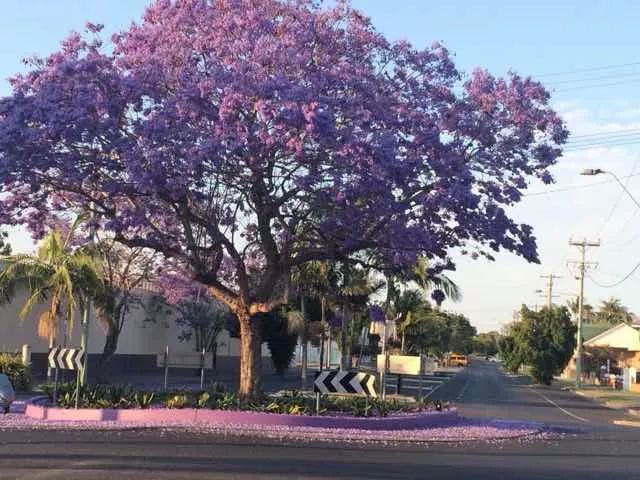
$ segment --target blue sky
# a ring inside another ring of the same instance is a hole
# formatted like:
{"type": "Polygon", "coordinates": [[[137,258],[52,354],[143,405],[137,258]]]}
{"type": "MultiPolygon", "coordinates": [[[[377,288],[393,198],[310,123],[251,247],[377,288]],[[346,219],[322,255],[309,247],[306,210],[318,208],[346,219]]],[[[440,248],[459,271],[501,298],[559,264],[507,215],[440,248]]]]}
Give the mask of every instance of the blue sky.
{"type": "MultiPolygon", "coordinates": [[[[640,129],[640,55],[635,50],[639,37],[640,2],[629,1],[538,0],[534,2],[449,0],[445,2],[428,0],[354,0],[354,5],[371,17],[377,28],[393,39],[407,39],[419,47],[440,40],[454,53],[457,65],[467,71],[479,66],[501,75],[510,69],[539,78],[554,90],[554,105],[563,115],[574,135],[586,135],[640,129]],[[601,67],[630,64],[624,67],[601,67]]],[[[543,304],[533,291],[544,286],[540,274],[553,272],[564,277],[557,281],[559,293],[576,292],[574,273],[565,264],[579,252],[568,245],[569,238],[600,238],[603,246],[588,254],[600,264],[590,275],[600,283],[614,282],[625,275],[640,259],[640,227],[637,207],[622,194],[615,183],[589,185],[602,180],[578,176],[582,167],[604,167],[623,177],[640,170],[640,153],[636,145],[615,144],[569,151],[554,170],[557,180],[556,187],[531,186],[534,192],[570,188],[565,191],[526,197],[512,212],[518,219],[533,225],[539,240],[542,265],[530,265],[511,255],[500,255],[495,263],[460,259],[458,270],[450,275],[462,286],[464,298],[460,304],[446,306],[464,312],[480,330],[494,329],[509,321],[513,312],[522,302],[543,304]]],[[[0,6],[0,96],[10,93],[6,78],[22,69],[21,58],[37,53],[43,55],[52,51],[71,30],[82,30],[86,20],[105,24],[108,33],[124,28],[139,18],[148,0],[4,0],[0,6]]],[[[589,279],[586,285],[587,300],[594,304],[614,294],[640,314],[640,298],[635,293],[640,277],[639,273],[616,288],[600,288],[589,279]]],[[[29,250],[33,247],[24,233],[13,231],[12,241],[19,251],[29,250]]],[[[640,198],[640,180],[632,176],[626,186],[640,198]]],[[[569,297],[557,297],[559,303],[569,297]]]]}

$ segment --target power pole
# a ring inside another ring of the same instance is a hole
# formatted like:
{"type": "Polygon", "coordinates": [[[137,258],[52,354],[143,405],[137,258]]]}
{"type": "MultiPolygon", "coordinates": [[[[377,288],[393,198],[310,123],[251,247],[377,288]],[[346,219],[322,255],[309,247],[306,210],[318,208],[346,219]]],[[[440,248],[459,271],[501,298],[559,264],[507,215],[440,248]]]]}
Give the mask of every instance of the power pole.
{"type": "Polygon", "coordinates": [[[580,252],[580,260],[569,262],[578,266],[579,275],[577,278],[579,282],[578,311],[577,328],[576,370],[576,388],[580,388],[581,384],[582,360],[582,329],[583,317],[584,295],[584,279],[587,266],[595,266],[596,262],[586,262],[586,251],[587,247],[600,247],[600,241],[588,241],[584,239],[581,241],[574,241],[570,240],[569,245],[578,247],[580,252]]]}
{"type": "Polygon", "coordinates": [[[551,273],[547,275],[542,275],[539,277],[547,279],[547,288],[546,293],[547,303],[547,307],[551,308],[553,304],[553,297],[554,299],[553,290],[553,283],[554,279],[558,279],[562,277],[560,277],[551,273]]]}

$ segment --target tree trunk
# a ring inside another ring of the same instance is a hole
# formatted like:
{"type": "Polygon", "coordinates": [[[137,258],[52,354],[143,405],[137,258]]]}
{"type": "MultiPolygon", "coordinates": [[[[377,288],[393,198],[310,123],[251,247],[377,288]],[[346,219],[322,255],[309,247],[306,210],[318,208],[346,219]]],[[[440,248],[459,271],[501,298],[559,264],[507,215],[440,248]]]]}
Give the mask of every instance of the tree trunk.
{"type": "Polygon", "coordinates": [[[350,368],[350,362],[349,353],[347,350],[347,332],[346,313],[346,309],[343,304],[341,324],[341,355],[340,370],[346,370],[350,368]]]}
{"type": "Polygon", "coordinates": [[[100,361],[99,372],[98,378],[102,381],[108,379],[108,371],[109,365],[117,349],[119,337],[119,332],[115,325],[109,324],[107,329],[105,343],[100,361]]]}
{"type": "Polygon", "coordinates": [[[325,328],[326,324],[325,311],[325,299],[324,295],[321,299],[321,323],[322,327],[320,349],[319,366],[319,370],[322,371],[323,369],[325,354],[325,328]]]}
{"type": "Polygon", "coordinates": [[[240,386],[238,394],[241,402],[245,403],[254,399],[258,399],[262,395],[261,336],[260,326],[258,322],[252,319],[248,312],[243,312],[238,314],[240,329],[240,386]]]}
{"type": "Polygon", "coordinates": [[[302,350],[301,367],[301,390],[305,391],[306,386],[308,363],[308,349],[307,328],[307,324],[305,306],[305,297],[301,295],[301,313],[303,320],[303,330],[300,338],[302,350]]]}

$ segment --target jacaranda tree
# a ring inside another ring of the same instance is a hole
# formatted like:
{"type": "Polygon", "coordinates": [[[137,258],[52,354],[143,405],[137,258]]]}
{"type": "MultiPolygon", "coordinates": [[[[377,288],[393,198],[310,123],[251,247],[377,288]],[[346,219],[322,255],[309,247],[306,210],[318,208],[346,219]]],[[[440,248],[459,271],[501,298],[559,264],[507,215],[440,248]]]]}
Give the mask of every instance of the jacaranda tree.
{"type": "Polygon", "coordinates": [[[150,248],[178,261],[238,316],[241,329],[241,394],[245,399],[260,392],[260,330],[254,317],[283,301],[280,287],[293,268],[313,260],[356,258],[379,267],[415,264],[418,255],[424,255],[432,267],[453,268],[446,255],[456,246],[475,256],[505,249],[536,262],[536,246],[531,227],[511,221],[503,208],[517,202],[533,176],[550,183],[549,167],[556,162],[568,133],[549,103],[549,95],[540,83],[514,74],[499,79],[480,69],[466,76],[458,71],[442,45],[419,50],[406,42],[390,42],[344,0],[325,7],[312,0],[158,0],[147,9],[142,20],[103,45],[99,38],[100,25],[87,24],[87,35],[72,34],[52,56],[30,60],[30,72],[13,78],[13,93],[0,101],[0,224],[27,224],[37,232],[46,216],[59,210],[92,211],[97,224],[126,246],[150,248]]]}

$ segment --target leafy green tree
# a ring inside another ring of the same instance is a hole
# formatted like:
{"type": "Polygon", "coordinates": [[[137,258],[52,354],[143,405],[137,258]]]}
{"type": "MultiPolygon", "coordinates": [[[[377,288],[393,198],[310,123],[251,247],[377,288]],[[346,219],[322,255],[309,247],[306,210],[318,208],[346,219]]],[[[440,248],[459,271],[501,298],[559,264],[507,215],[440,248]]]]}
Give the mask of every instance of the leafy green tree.
{"type": "MultiPolygon", "coordinates": [[[[584,303],[583,306],[583,321],[586,323],[594,323],[598,321],[596,314],[592,305],[584,303]]],[[[578,316],[579,306],[578,299],[567,300],[567,305],[570,311],[574,316],[578,316]]]]}
{"type": "Polygon", "coordinates": [[[620,323],[624,323],[631,324],[633,320],[633,315],[626,306],[622,305],[620,299],[612,297],[610,299],[602,302],[595,316],[596,316],[597,321],[611,325],[616,325],[620,323]]]}
{"type": "Polygon", "coordinates": [[[298,333],[292,333],[288,325],[288,318],[280,311],[269,312],[261,315],[262,325],[262,338],[267,344],[274,368],[280,376],[285,374],[294,356],[298,338],[298,333]]]}
{"type": "Polygon", "coordinates": [[[8,233],[4,231],[0,231],[0,256],[7,256],[11,254],[12,250],[11,246],[7,241],[8,233]]]}
{"type": "Polygon", "coordinates": [[[407,353],[420,354],[432,354],[437,356],[441,356],[448,351],[451,337],[451,330],[446,312],[433,309],[428,305],[424,305],[413,314],[411,324],[407,326],[405,333],[406,337],[406,349],[407,353]]]}
{"type": "Polygon", "coordinates": [[[449,350],[456,353],[467,354],[471,353],[473,345],[473,339],[476,334],[476,329],[471,325],[469,321],[464,315],[456,313],[446,313],[449,328],[451,333],[449,343],[449,350]]]}
{"type": "Polygon", "coordinates": [[[498,345],[501,338],[500,332],[492,331],[490,332],[480,333],[473,338],[473,351],[481,355],[495,355],[498,351],[498,345]]]}
{"type": "Polygon", "coordinates": [[[529,309],[523,305],[520,315],[520,321],[511,324],[506,335],[500,343],[500,352],[508,369],[515,372],[523,365],[529,365],[534,379],[539,383],[550,384],[554,375],[559,374],[567,365],[574,351],[576,342],[576,326],[572,323],[568,309],[564,307],[545,307],[538,312],[529,309]]]}

